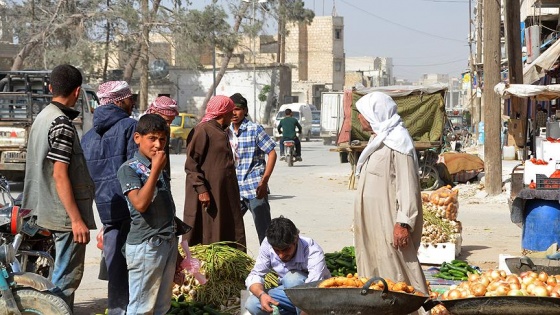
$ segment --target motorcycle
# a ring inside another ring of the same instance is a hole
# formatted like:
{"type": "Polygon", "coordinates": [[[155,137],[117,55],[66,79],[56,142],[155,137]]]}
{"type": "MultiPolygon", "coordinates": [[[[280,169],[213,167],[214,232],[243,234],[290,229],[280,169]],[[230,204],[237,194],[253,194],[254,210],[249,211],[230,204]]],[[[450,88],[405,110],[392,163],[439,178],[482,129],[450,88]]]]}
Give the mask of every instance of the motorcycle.
{"type": "Polygon", "coordinates": [[[295,141],[293,140],[284,140],[284,144],[285,150],[286,151],[285,155],[286,163],[287,161],[289,167],[292,167],[294,162],[298,160],[295,156],[295,141]]]}
{"type": "MultiPolygon", "coordinates": [[[[12,267],[16,272],[25,271],[38,274],[50,280],[52,276],[54,265],[55,246],[53,237],[50,231],[37,225],[35,216],[31,215],[31,211],[27,214],[23,215],[23,226],[19,233],[18,233],[11,238],[7,236],[7,240],[19,249],[15,258],[17,258],[12,267]]],[[[21,206],[17,199],[15,205],[21,206]]],[[[0,187],[2,187],[2,182],[0,179],[0,187]]]]}
{"type": "Polygon", "coordinates": [[[7,181],[4,177],[0,177],[0,191],[5,201],[8,196],[10,203],[0,206],[0,315],[20,315],[31,314],[54,315],[71,315],[71,310],[62,298],[49,292],[56,287],[50,280],[36,273],[17,271],[21,265],[17,258],[21,253],[19,247],[22,243],[18,240],[23,228],[23,217],[29,216],[30,210],[22,209],[15,203],[9,192],[7,181]]]}

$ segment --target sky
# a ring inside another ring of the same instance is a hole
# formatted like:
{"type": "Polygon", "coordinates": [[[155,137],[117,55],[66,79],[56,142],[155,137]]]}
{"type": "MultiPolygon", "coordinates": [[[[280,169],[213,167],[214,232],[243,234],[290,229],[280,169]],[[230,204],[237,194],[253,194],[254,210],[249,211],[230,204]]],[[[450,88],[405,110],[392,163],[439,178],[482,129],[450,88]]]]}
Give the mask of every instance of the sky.
{"type": "MultiPolygon", "coordinates": [[[[424,74],[435,73],[458,77],[468,69],[469,49],[468,37],[469,29],[469,0],[305,0],[305,7],[315,11],[316,16],[331,15],[334,9],[337,15],[344,17],[345,52],[347,57],[371,56],[392,58],[394,66],[393,71],[395,77],[415,82],[424,74]]],[[[211,3],[211,0],[192,0],[194,8],[200,8],[211,3]]],[[[217,0],[225,6],[232,0],[217,0]]],[[[473,0],[471,6],[476,7],[476,1],[473,0]]]]}

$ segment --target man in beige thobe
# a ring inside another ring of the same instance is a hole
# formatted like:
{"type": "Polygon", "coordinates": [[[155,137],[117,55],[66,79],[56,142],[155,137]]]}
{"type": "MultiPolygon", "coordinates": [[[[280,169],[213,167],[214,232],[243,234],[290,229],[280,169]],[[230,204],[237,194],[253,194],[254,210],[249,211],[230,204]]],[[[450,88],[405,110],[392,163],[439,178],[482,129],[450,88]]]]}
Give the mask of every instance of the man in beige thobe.
{"type": "MultiPolygon", "coordinates": [[[[418,169],[413,142],[400,117],[397,113],[397,105],[388,95],[378,92],[373,92],[362,97],[356,104],[360,113],[359,118],[363,128],[374,133],[359,159],[356,170],[359,175],[358,190],[355,202],[354,219],[354,233],[358,274],[367,277],[379,276],[396,282],[403,281],[427,295],[428,290],[423,271],[417,257],[417,252],[421,239],[423,222],[421,198],[418,177],[418,169]]],[[[421,308],[418,313],[424,313],[421,308]]]]}

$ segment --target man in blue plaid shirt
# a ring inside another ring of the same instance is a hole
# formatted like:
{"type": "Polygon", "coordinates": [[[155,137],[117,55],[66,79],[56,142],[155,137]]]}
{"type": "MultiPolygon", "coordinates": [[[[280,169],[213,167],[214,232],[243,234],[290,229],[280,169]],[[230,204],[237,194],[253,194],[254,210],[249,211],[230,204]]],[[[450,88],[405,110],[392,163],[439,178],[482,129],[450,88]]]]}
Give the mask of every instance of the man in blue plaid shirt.
{"type": "Polygon", "coordinates": [[[236,170],[241,199],[241,210],[243,215],[249,210],[251,211],[259,240],[260,244],[265,237],[267,229],[271,221],[270,206],[268,200],[268,181],[273,171],[277,157],[274,148],[276,144],[269,136],[261,125],[250,121],[246,117],[248,112],[247,101],[241,94],[237,93],[230,97],[236,106],[233,112],[232,124],[230,126],[234,136],[230,141],[233,147],[237,151],[235,155],[238,160],[236,170]],[[268,161],[264,158],[268,155],[268,161]]]}

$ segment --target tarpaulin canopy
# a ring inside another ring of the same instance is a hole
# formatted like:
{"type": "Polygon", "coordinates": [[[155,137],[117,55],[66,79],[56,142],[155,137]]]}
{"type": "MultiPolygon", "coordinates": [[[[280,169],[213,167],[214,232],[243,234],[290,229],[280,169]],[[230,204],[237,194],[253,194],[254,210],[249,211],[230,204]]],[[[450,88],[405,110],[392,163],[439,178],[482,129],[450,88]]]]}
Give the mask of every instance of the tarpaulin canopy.
{"type": "Polygon", "coordinates": [[[558,59],[560,55],[560,40],[558,40],[553,44],[531,63],[524,66],[523,73],[523,84],[531,84],[537,81],[541,78],[545,76],[546,71],[550,70],[558,59]]]}
{"type": "Polygon", "coordinates": [[[364,88],[355,90],[345,90],[344,97],[344,115],[343,124],[338,137],[337,142],[339,144],[355,140],[366,141],[369,139],[371,133],[363,131],[357,117],[358,113],[355,105],[356,101],[366,94],[377,91],[390,95],[397,104],[397,110],[410,134],[415,142],[436,142],[441,141],[445,120],[445,93],[447,90],[447,85],[443,84],[436,84],[427,86],[395,86],[364,88]]]}
{"type": "Polygon", "coordinates": [[[422,86],[410,85],[385,86],[377,87],[373,87],[357,89],[356,93],[363,95],[373,92],[382,92],[392,97],[392,98],[397,97],[406,96],[412,94],[431,94],[442,91],[445,92],[448,88],[448,84],[438,83],[434,83],[436,84],[422,86]]]}
{"type": "Polygon", "coordinates": [[[506,84],[502,82],[494,86],[494,91],[501,97],[505,99],[510,98],[512,95],[517,97],[526,98],[535,98],[540,101],[548,101],[560,98],[560,84],[546,85],[515,84],[506,84]]]}

